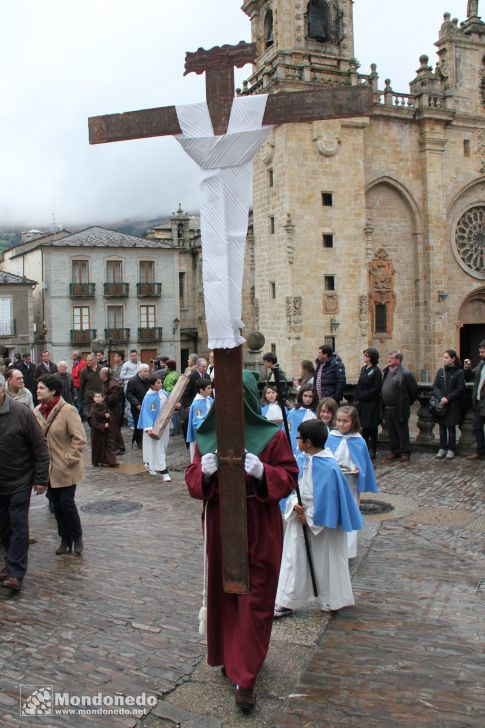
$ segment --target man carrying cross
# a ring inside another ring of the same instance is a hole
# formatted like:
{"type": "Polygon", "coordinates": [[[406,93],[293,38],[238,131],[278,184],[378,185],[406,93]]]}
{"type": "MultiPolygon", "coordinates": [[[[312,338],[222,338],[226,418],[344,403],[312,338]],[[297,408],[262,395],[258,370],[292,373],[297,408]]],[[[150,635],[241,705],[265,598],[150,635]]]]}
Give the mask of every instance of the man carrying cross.
{"type": "Polygon", "coordinates": [[[90,142],[99,143],[173,134],[202,170],[201,193],[201,225],[203,260],[203,278],[209,347],[214,349],[217,393],[216,405],[197,436],[202,448],[187,475],[189,486],[195,496],[213,502],[207,506],[207,528],[210,556],[208,633],[209,659],[218,663],[223,657],[228,676],[249,692],[246,696],[236,693],[239,707],[250,710],[254,704],[252,688],[268,646],[271,618],[266,619],[264,588],[270,594],[276,581],[281,549],[277,542],[266,573],[261,572],[254,558],[259,549],[265,549],[264,527],[272,518],[274,501],[293,489],[296,469],[278,432],[264,428],[256,409],[249,407],[251,396],[246,379],[243,399],[241,313],[244,248],[251,197],[251,159],[274,124],[370,114],[372,103],[372,89],[360,86],[234,98],[234,68],[256,60],[256,46],[242,42],[236,46],[225,46],[186,55],[186,72],[205,73],[207,102],[186,107],[168,107],[97,117],[90,120],[90,142]],[[236,604],[244,604],[248,618],[237,645],[239,608],[226,607],[226,596],[234,598],[236,604]],[[225,606],[216,613],[225,622],[219,629],[211,616],[211,604],[225,606]],[[250,620],[250,613],[258,614],[259,604],[262,608],[259,628],[250,620]],[[245,651],[255,654],[249,665],[244,662],[245,651]],[[219,648],[213,650],[214,640],[219,640],[219,648]]]}

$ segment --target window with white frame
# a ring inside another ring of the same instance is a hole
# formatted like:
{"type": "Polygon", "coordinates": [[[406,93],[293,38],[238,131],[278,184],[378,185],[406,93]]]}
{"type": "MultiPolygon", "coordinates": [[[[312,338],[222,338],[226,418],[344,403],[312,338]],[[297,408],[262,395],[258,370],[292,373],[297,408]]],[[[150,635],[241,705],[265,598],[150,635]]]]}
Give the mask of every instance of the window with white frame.
{"type": "Polygon", "coordinates": [[[73,309],[73,330],[84,331],[90,329],[90,311],[89,306],[74,306],[73,309]]]}
{"type": "Polygon", "coordinates": [[[151,328],[155,327],[155,321],[156,307],[153,305],[148,305],[144,306],[140,306],[140,328],[151,328]]]}

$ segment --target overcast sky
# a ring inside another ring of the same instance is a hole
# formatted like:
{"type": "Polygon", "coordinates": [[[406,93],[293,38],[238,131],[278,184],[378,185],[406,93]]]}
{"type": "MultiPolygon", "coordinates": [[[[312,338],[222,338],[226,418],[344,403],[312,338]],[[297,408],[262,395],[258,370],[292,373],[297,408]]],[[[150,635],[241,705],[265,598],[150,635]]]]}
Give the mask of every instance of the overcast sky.
{"type": "MultiPolygon", "coordinates": [[[[180,201],[185,210],[197,209],[197,170],[174,139],[168,138],[144,140],[93,146],[88,145],[87,117],[91,116],[203,100],[205,92],[202,76],[183,76],[185,51],[251,39],[249,18],[240,10],[242,0],[101,0],[4,0],[0,2],[1,51],[0,58],[0,230],[10,225],[50,227],[53,213],[60,225],[118,221],[127,218],[157,217],[176,209],[180,201]]],[[[433,66],[436,59],[434,46],[445,10],[464,21],[466,14],[467,0],[354,0],[355,52],[364,74],[375,61],[382,81],[389,76],[395,91],[407,92],[421,53],[429,54],[433,66]]],[[[238,72],[238,83],[250,74],[250,66],[238,72]]]]}

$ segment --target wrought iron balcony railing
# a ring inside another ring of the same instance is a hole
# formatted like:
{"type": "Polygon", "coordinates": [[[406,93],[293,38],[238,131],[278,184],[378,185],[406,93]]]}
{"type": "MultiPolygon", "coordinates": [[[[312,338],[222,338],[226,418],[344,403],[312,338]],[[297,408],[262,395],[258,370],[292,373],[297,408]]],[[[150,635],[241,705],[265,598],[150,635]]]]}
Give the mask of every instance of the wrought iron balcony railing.
{"type": "Polygon", "coordinates": [[[162,339],[163,327],[139,327],[138,330],[138,340],[141,342],[145,342],[149,341],[154,342],[160,342],[162,339]]]}
{"type": "Polygon", "coordinates": [[[113,344],[124,343],[128,342],[130,337],[130,328],[108,328],[104,330],[105,334],[105,340],[111,339],[113,344]]]}
{"type": "Polygon", "coordinates": [[[71,329],[70,334],[70,343],[78,345],[83,344],[90,344],[96,337],[97,329],[71,329]]]}
{"type": "Polygon", "coordinates": [[[146,283],[137,283],[137,295],[139,298],[150,297],[161,297],[162,283],[146,283]]]}
{"type": "Polygon", "coordinates": [[[95,283],[69,283],[69,294],[71,298],[95,298],[95,283]]]}
{"type": "Polygon", "coordinates": [[[129,283],[122,282],[120,283],[104,283],[104,296],[107,297],[125,298],[129,296],[129,283]]]}

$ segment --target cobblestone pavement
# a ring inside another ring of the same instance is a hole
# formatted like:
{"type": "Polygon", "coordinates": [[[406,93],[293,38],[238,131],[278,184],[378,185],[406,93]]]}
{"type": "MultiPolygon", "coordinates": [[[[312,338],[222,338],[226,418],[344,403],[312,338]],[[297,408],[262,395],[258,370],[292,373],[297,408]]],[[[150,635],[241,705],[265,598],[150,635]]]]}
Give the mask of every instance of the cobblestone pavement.
{"type": "Polygon", "coordinates": [[[233,707],[232,688],[219,672],[205,666],[205,647],[196,629],[202,578],[202,549],[198,503],[188,498],[181,473],[188,459],[181,438],[173,438],[168,451],[173,480],[167,485],[143,470],[139,451],[128,451],[119,470],[90,468],[86,457],[85,481],[77,488],[87,550],[82,557],[54,555],[59,538],[43,497],[32,498],[31,535],[38,540],[30,548],[29,570],[21,594],[0,593],[0,726],[123,726],[203,728],[250,726],[415,727],[450,728],[482,726],[485,712],[484,673],[480,671],[480,625],[483,621],[483,534],[485,523],[483,465],[457,458],[454,462],[435,462],[430,454],[414,455],[410,465],[378,464],[377,473],[382,492],[376,498],[394,505],[391,513],[369,518],[352,571],[357,606],[331,619],[311,609],[275,623],[270,651],[258,683],[258,705],[252,717],[240,716],[233,707]],[[147,716],[62,715],[31,718],[19,715],[19,686],[53,686],[55,691],[81,695],[156,695],[160,700],[147,716]]]}

